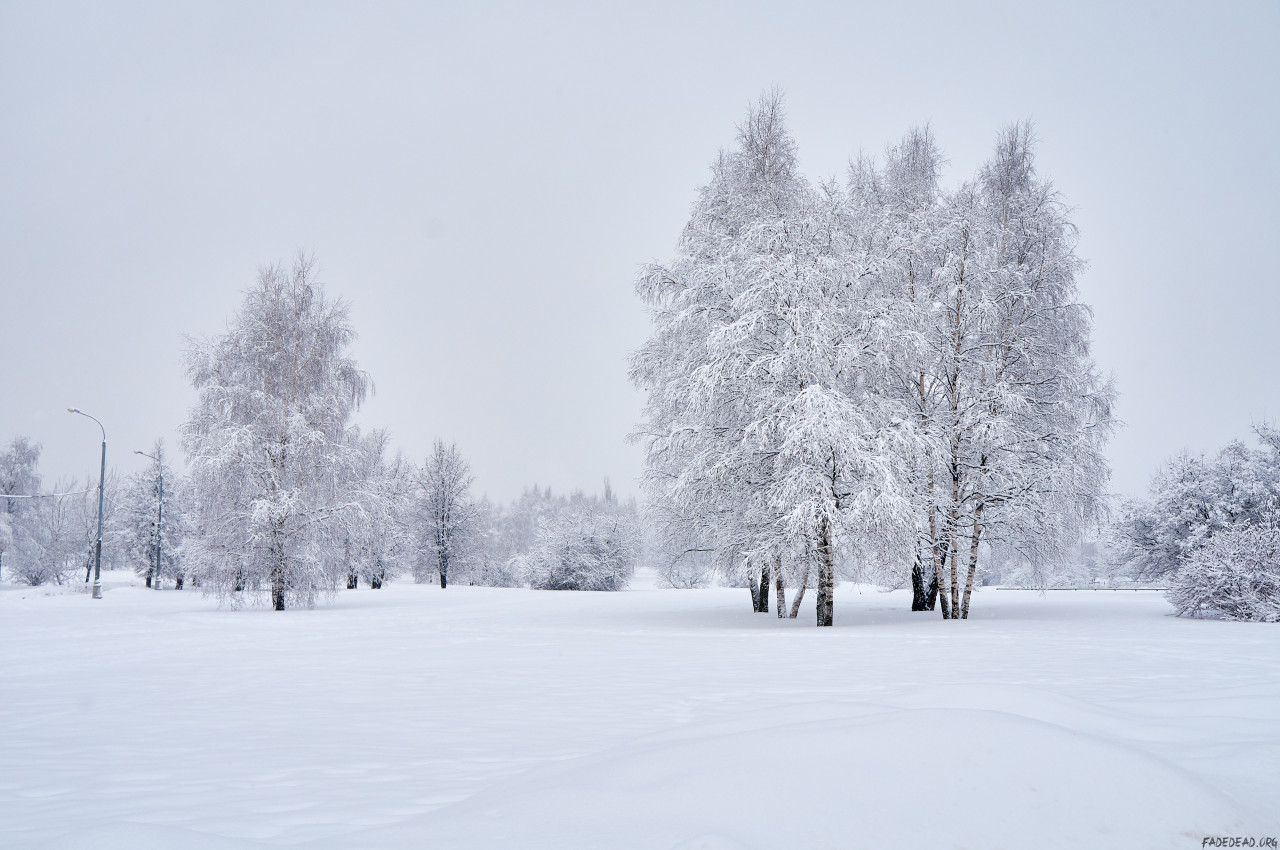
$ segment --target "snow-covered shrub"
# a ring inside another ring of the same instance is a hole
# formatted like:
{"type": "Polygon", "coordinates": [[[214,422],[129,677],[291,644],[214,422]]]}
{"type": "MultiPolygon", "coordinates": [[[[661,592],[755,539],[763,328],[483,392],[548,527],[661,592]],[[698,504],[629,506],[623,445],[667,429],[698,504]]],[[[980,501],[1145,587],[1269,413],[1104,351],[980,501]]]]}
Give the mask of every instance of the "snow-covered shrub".
{"type": "Polygon", "coordinates": [[[1263,526],[1247,526],[1219,532],[1188,556],[1171,580],[1167,596],[1181,616],[1274,622],[1280,621],[1280,527],[1271,524],[1263,526]]]}
{"type": "Polygon", "coordinates": [[[606,505],[583,504],[568,508],[552,519],[541,524],[534,548],[525,556],[516,558],[514,566],[522,567],[531,586],[537,589],[615,591],[624,590],[633,575],[639,548],[639,533],[633,518],[626,513],[606,505]]]}
{"type": "MultiPolygon", "coordinates": [[[[649,503],[643,515],[643,524],[648,562],[655,568],[659,586],[682,589],[706,587],[715,576],[716,568],[714,554],[700,537],[698,523],[673,511],[670,502],[649,503]]],[[[742,587],[748,586],[744,576],[742,587]]]]}
{"type": "Polygon", "coordinates": [[[1152,479],[1147,498],[1126,503],[1111,533],[1118,571],[1137,579],[1158,579],[1173,574],[1190,556],[1214,536],[1229,529],[1280,521],[1280,430],[1262,423],[1253,428],[1264,449],[1256,450],[1234,440],[1214,456],[1184,453],[1166,462],[1152,479]]]}
{"type": "MultiPolygon", "coordinates": [[[[49,496],[31,500],[22,515],[19,527],[14,530],[12,550],[5,563],[11,578],[21,583],[33,586],[66,583],[77,569],[85,565],[91,543],[76,515],[77,502],[83,499],[83,493],[67,496],[49,496]]],[[[76,482],[63,480],[56,483],[54,492],[67,492],[77,489],[76,482]]]]}
{"type": "Polygon", "coordinates": [[[706,587],[714,576],[714,564],[709,554],[700,552],[692,552],[664,558],[657,563],[656,569],[660,586],[681,589],[690,589],[706,587]]]}

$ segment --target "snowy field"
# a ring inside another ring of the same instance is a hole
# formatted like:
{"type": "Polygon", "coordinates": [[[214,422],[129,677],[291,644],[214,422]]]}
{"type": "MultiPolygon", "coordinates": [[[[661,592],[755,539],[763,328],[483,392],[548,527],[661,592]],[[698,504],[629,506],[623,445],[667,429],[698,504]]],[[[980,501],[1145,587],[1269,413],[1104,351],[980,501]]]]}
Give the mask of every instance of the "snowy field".
{"type": "Polygon", "coordinates": [[[617,848],[860,848],[1201,847],[1206,836],[1243,836],[1258,842],[1280,833],[1280,626],[1179,620],[1159,595],[1147,592],[1036,593],[982,589],[968,624],[907,612],[907,595],[841,585],[834,629],[815,630],[811,604],[797,623],[751,613],[745,590],[637,590],[600,594],[394,584],[381,591],[344,591],[333,604],[309,611],[224,611],[197,593],[142,590],[120,575],[98,603],[81,594],[2,586],[0,598],[0,847],[617,848]]]}

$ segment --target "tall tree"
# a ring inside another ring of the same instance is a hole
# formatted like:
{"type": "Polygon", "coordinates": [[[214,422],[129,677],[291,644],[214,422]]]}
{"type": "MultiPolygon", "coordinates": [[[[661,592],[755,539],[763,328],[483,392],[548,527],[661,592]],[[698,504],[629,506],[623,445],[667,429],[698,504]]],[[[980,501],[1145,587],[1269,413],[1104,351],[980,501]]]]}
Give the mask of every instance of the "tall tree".
{"type": "Polygon", "coordinates": [[[319,595],[334,591],[344,571],[337,539],[343,515],[356,508],[350,485],[351,470],[359,465],[359,447],[349,438],[349,420],[371,389],[368,377],[345,352],[355,336],[344,301],[326,298],[311,260],[299,257],[290,270],[278,265],[264,268],[223,336],[190,344],[186,368],[199,399],[182,431],[193,492],[193,521],[187,551],[206,589],[237,605],[248,595],[267,594],[276,611],[295,604],[313,605],[319,595]]]}
{"type": "MultiPolygon", "coordinates": [[[[898,143],[887,150],[883,167],[862,156],[851,165],[848,184],[849,219],[869,255],[868,272],[876,276],[879,286],[896,296],[887,303],[900,334],[896,356],[886,362],[886,390],[898,398],[922,436],[928,438],[937,420],[941,403],[930,331],[941,299],[942,267],[945,256],[940,239],[943,212],[939,180],[944,158],[928,125],[911,129],[898,143]]],[[[912,611],[934,610],[937,597],[937,581],[932,555],[939,545],[936,517],[927,509],[917,510],[916,544],[911,556],[912,611]]],[[[912,494],[917,505],[929,503],[928,495],[936,485],[932,444],[926,441],[907,461],[912,494]]]]}
{"type": "Polygon", "coordinates": [[[636,289],[649,306],[655,332],[633,358],[632,379],[649,393],[640,433],[646,444],[646,480],[652,499],[673,503],[671,514],[698,523],[724,567],[745,564],[755,599],[766,598],[771,577],[783,563],[817,562],[817,625],[832,625],[835,571],[840,546],[855,546],[865,557],[884,550],[885,533],[908,517],[900,460],[914,432],[896,400],[878,391],[881,371],[896,340],[884,290],[873,286],[860,227],[832,186],[815,189],[798,173],[794,143],[785,128],[780,96],[762,98],[739,129],[737,147],[717,160],[682,238],[674,264],[648,268],[636,289]]]}
{"type": "Polygon", "coordinates": [[[936,301],[924,334],[926,357],[919,367],[934,395],[930,428],[936,453],[926,500],[933,563],[944,618],[967,618],[982,541],[1003,545],[1041,562],[1064,548],[1097,513],[1109,471],[1101,452],[1112,427],[1113,387],[1099,376],[1089,354],[1091,311],[1077,299],[1076,275],[1082,265],[1075,253],[1075,230],[1063,201],[1051,184],[1036,177],[1031,126],[1022,123],[1000,133],[994,155],[974,182],[963,185],[946,199],[941,234],[943,257],[935,273],[936,301]]]}

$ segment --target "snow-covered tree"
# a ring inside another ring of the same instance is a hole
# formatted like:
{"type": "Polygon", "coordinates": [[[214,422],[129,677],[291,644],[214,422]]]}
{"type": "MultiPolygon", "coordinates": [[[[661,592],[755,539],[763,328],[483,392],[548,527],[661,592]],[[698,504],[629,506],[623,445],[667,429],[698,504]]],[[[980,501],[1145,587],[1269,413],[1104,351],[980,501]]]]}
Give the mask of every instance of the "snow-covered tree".
{"type": "MultiPolygon", "coordinates": [[[[695,534],[696,524],[673,512],[669,503],[657,502],[648,505],[642,528],[647,532],[646,547],[661,584],[666,587],[687,589],[704,587],[712,580],[715,570],[713,552],[707,548],[704,540],[695,534]]],[[[759,610],[758,600],[754,606],[759,610]]]]}
{"type": "Polygon", "coordinates": [[[886,304],[898,333],[900,346],[886,364],[885,391],[897,397],[920,433],[934,440],[923,444],[907,461],[906,473],[916,508],[916,543],[910,552],[913,610],[933,610],[937,599],[937,577],[931,554],[938,546],[937,525],[930,498],[937,472],[937,423],[942,404],[934,368],[936,359],[934,326],[941,301],[946,252],[943,246],[944,194],[939,184],[943,156],[929,127],[915,127],[886,151],[883,168],[865,156],[851,163],[847,188],[847,218],[869,257],[867,267],[882,289],[895,295],[886,304]]]}
{"type": "Polygon", "coordinates": [[[127,478],[119,489],[109,527],[113,541],[121,556],[145,582],[146,586],[159,588],[164,578],[173,581],[177,589],[182,589],[185,579],[181,561],[181,544],[186,519],[181,496],[183,485],[167,461],[167,455],[163,440],[158,439],[149,454],[153,457],[146,468],[127,478]]]}
{"type": "Polygon", "coordinates": [[[411,531],[415,472],[400,454],[387,457],[388,433],[379,428],[366,435],[351,434],[358,447],[358,464],[350,481],[354,503],[353,510],[344,515],[343,550],[347,565],[347,588],[354,589],[362,577],[371,589],[379,589],[403,570],[411,558],[413,544],[411,531]]]}
{"type": "Polygon", "coordinates": [[[1186,556],[1171,577],[1167,595],[1180,616],[1204,617],[1271,622],[1280,621],[1280,526],[1244,524],[1220,530],[1186,556]]]}
{"type": "Polygon", "coordinates": [[[327,298],[310,260],[300,257],[289,270],[278,265],[264,268],[223,336],[190,344],[186,368],[199,399],[182,431],[192,489],[192,522],[184,551],[205,589],[238,606],[247,594],[259,598],[266,593],[276,611],[291,605],[313,605],[319,596],[333,592],[346,573],[341,551],[343,519],[357,507],[350,480],[361,461],[358,443],[350,438],[348,421],[369,392],[370,381],[345,352],[355,336],[344,301],[327,298]]]}
{"type": "MultiPolygon", "coordinates": [[[[1033,136],[1029,124],[1010,127],[998,137],[995,154],[975,180],[940,198],[941,209],[930,213],[936,235],[926,242],[918,274],[895,275],[913,309],[913,347],[897,371],[898,393],[917,397],[912,416],[928,439],[929,452],[913,459],[921,563],[931,562],[944,618],[967,618],[982,541],[1015,549],[1035,563],[1064,552],[1097,515],[1109,471],[1101,452],[1111,429],[1112,386],[1098,375],[1089,355],[1091,313],[1077,298],[1075,232],[1064,203],[1051,184],[1035,176],[1033,136]]],[[[924,178],[907,180],[907,185],[926,186],[924,178]]],[[[918,169],[925,178],[931,170],[927,163],[918,169]]],[[[909,137],[902,148],[920,147],[909,137]]]]}
{"type": "Polygon", "coordinates": [[[815,189],[798,173],[794,143],[785,129],[780,96],[763,98],[747,115],[734,149],[720,156],[685,228],[674,263],[648,268],[636,286],[654,325],[652,336],[633,358],[631,377],[647,394],[645,417],[638,433],[646,448],[646,484],[651,499],[690,524],[689,535],[703,539],[724,573],[746,572],[756,610],[766,610],[769,583],[780,591],[783,568],[803,576],[812,562],[817,569],[818,625],[831,625],[835,570],[840,546],[877,551],[909,517],[901,461],[915,439],[898,401],[878,390],[888,350],[898,343],[884,290],[873,286],[858,222],[847,220],[848,208],[832,186],[815,189]]]}
{"type": "MultiPolygon", "coordinates": [[[[70,488],[76,491],[67,503],[68,512],[77,534],[83,542],[82,565],[85,571],[84,583],[88,583],[95,568],[97,539],[99,528],[99,496],[97,483],[100,475],[98,468],[86,473],[83,480],[87,483],[83,489],[70,488]]],[[[103,538],[101,570],[114,570],[120,566],[118,547],[111,544],[110,531],[116,520],[119,486],[119,477],[115,469],[107,469],[102,485],[102,516],[101,527],[103,538]]]]}
{"type": "Polygon", "coordinates": [[[476,513],[470,491],[473,480],[469,465],[454,443],[447,445],[437,438],[432,451],[419,473],[418,527],[420,538],[421,556],[414,579],[423,582],[430,573],[437,574],[441,588],[446,588],[450,578],[466,571],[477,547],[476,513]]]}
{"type": "Polygon", "coordinates": [[[1265,423],[1254,427],[1255,434],[1263,448],[1254,450],[1240,441],[1232,441],[1215,455],[1182,453],[1166,462],[1152,478],[1146,498],[1125,502],[1112,532],[1115,555],[1121,571],[1136,579],[1151,581],[1166,578],[1180,569],[1185,560],[1219,532],[1250,525],[1259,526],[1280,522],[1280,431],[1265,423]]]}
{"type": "Polygon", "coordinates": [[[29,506],[22,512],[14,538],[10,569],[17,581],[34,586],[50,583],[65,584],[85,561],[87,552],[91,564],[93,536],[87,534],[79,510],[88,493],[92,493],[95,507],[97,498],[96,488],[83,491],[74,478],[57,480],[51,491],[29,501],[29,506]]]}
{"type": "Polygon", "coordinates": [[[914,579],[913,609],[930,609],[941,591],[943,617],[966,618],[983,542],[1013,548],[1038,563],[1069,546],[1097,512],[1108,472],[1101,451],[1111,426],[1112,387],[1098,376],[1089,355],[1090,314],[1076,293],[1075,231],[1057,190],[1036,175],[1030,125],[1017,125],[1000,134],[995,154],[975,179],[948,193],[938,187],[941,155],[928,128],[915,129],[889,150],[883,167],[865,158],[853,163],[847,187],[810,185],[798,172],[794,144],[784,127],[780,99],[774,94],[751,109],[734,148],[720,155],[681,238],[674,263],[648,267],[636,288],[650,310],[654,333],[632,360],[631,379],[648,393],[643,423],[636,433],[646,448],[646,486],[653,508],[689,552],[708,551],[729,578],[744,574],[757,610],[765,609],[771,574],[781,606],[782,577],[802,590],[816,568],[819,624],[831,622],[831,591],[837,567],[914,579]]]}
{"type": "Polygon", "coordinates": [[[4,574],[5,557],[14,551],[15,541],[22,533],[22,519],[37,506],[33,503],[33,497],[40,493],[41,481],[38,470],[41,445],[30,442],[26,437],[18,436],[0,454],[0,579],[4,574]]]}

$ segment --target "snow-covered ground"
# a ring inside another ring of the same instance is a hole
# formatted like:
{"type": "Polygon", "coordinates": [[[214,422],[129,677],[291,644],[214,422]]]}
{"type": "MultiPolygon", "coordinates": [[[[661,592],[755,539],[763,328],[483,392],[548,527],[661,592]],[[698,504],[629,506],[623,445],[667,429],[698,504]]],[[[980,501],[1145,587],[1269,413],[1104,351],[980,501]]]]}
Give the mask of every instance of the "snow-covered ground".
{"type": "Polygon", "coordinates": [[[980,591],[967,624],[909,612],[906,594],[845,585],[838,591],[835,629],[814,629],[811,605],[797,623],[750,613],[745,590],[639,590],[600,594],[394,584],[381,591],[355,590],[316,610],[227,612],[195,592],[147,591],[116,577],[100,602],[83,595],[4,586],[0,593],[0,847],[622,848],[1093,847],[1200,847],[1206,836],[1272,837],[1280,833],[1280,626],[1182,620],[1156,593],[980,591]]]}

